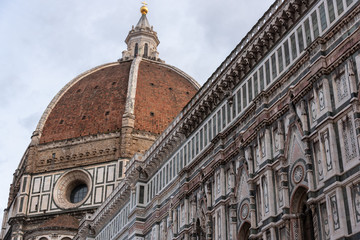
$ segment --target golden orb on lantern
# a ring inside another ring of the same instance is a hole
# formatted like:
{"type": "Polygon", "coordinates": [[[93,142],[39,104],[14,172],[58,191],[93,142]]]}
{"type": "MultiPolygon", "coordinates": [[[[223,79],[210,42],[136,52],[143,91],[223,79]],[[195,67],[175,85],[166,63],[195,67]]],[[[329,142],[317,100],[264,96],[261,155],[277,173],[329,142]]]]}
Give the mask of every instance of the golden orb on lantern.
{"type": "Polygon", "coordinates": [[[140,8],[140,10],[141,14],[146,15],[148,12],[148,8],[146,7],[147,3],[145,1],[141,3],[144,5],[140,8]]]}

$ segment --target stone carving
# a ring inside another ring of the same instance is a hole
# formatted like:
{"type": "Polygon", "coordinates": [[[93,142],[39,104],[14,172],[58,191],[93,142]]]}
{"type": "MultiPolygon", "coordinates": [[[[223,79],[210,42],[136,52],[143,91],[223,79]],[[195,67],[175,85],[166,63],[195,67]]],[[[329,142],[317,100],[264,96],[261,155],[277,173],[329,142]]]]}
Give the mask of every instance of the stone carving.
{"type": "Polygon", "coordinates": [[[220,173],[217,173],[216,178],[216,179],[217,185],[216,183],[217,187],[217,194],[220,194],[220,173]]]}
{"type": "Polygon", "coordinates": [[[294,239],[296,240],[300,239],[299,226],[298,221],[297,219],[293,219],[293,227],[294,239]]]}
{"type": "Polygon", "coordinates": [[[290,235],[291,237],[290,232],[290,220],[286,220],[285,225],[285,235],[286,239],[290,239],[290,235]]]}
{"type": "Polygon", "coordinates": [[[202,186],[200,191],[197,203],[197,207],[196,211],[198,219],[199,219],[200,225],[201,231],[206,232],[206,215],[207,201],[205,191],[204,192],[204,187],[202,186]]]}
{"type": "Polygon", "coordinates": [[[191,206],[191,209],[190,218],[193,223],[195,223],[195,219],[197,207],[196,204],[197,206],[196,201],[197,203],[195,195],[191,198],[190,202],[191,206]]]}
{"type": "Polygon", "coordinates": [[[181,225],[182,227],[185,223],[185,211],[186,213],[185,209],[185,205],[183,203],[181,206],[181,225]]]}
{"type": "Polygon", "coordinates": [[[337,96],[339,101],[341,101],[348,96],[349,93],[348,92],[347,79],[344,73],[343,72],[337,80],[336,79],[337,92],[337,96]]]}
{"type": "Polygon", "coordinates": [[[323,88],[321,87],[319,90],[318,94],[319,102],[320,110],[323,110],[325,107],[325,100],[323,88]]]}
{"type": "Polygon", "coordinates": [[[281,176],[279,170],[276,175],[276,179],[278,188],[278,195],[279,205],[280,207],[283,206],[283,192],[281,188],[281,176]]]}
{"type": "Polygon", "coordinates": [[[332,214],[333,219],[334,229],[336,230],[340,228],[340,224],[339,220],[338,209],[336,195],[334,195],[330,198],[332,214]]]}
{"type": "Polygon", "coordinates": [[[264,208],[266,213],[269,212],[269,202],[268,189],[268,185],[266,177],[264,177],[263,180],[263,187],[264,203],[264,208]]]}
{"type": "Polygon", "coordinates": [[[284,149],[284,136],[283,121],[279,120],[277,123],[277,127],[279,146],[279,150],[283,151],[284,149]]]}
{"type": "Polygon", "coordinates": [[[323,179],[323,172],[322,159],[320,149],[319,142],[315,142],[314,145],[314,151],[315,159],[317,163],[317,169],[318,175],[318,179],[321,180],[323,179]]]}
{"type": "Polygon", "coordinates": [[[234,170],[234,166],[232,163],[229,170],[229,186],[231,191],[234,191],[235,185],[235,177],[236,179],[235,175],[236,175],[234,170]]]}
{"type": "Polygon", "coordinates": [[[317,207],[316,207],[317,205],[315,204],[313,204],[310,206],[311,210],[313,223],[314,231],[314,239],[317,240],[319,239],[318,232],[319,232],[318,217],[316,211],[317,213],[317,207]]]}
{"type": "Polygon", "coordinates": [[[230,192],[231,191],[232,179],[231,170],[229,170],[227,176],[228,180],[227,178],[228,185],[227,186],[227,192],[230,192]]]}
{"type": "Polygon", "coordinates": [[[304,176],[304,170],[303,166],[299,165],[295,167],[293,171],[293,179],[295,183],[298,183],[302,181],[304,176]]]}
{"type": "Polygon", "coordinates": [[[256,145],[254,148],[254,155],[256,166],[257,168],[260,164],[260,156],[259,145],[256,145]]]}
{"type": "Polygon", "coordinates": [[[342,122],[343,132],[342,130],[344,144],[345,156],[346,160],[348,161],[356,157],[357,156],[356,147],[356,143],[354,131],[351,121],[352,120],[348,117],[345,117],[347,118],[343,121],[342,122]]]}
{"type": "Polygon", "coordinates": [[[322,135],[322,141],[324,146],[326,159],[327,167],[327,169],[328,171],[332,169],[332,162],[330,150],[330,144],[329,140],[328,131],[325,131],[322,135]]]}
{"type": "Polygon", "coordinates": [[[355,215],[357,223],[358,222],[360,222],[360,183],[358,183],[352,188],[353,192],[353,200],[355,215]]]}
{"type": "Polygon", "coordinates": [[[262,219],[262,205],[261,190],[260,186],[257,186],[257,190],[255,191],[257,191],[256,195],[257,197],[256,199],[257,203],[256,207],[257,215],[258,219],[256,220],[261,221],[262,219]]]}
{"type": "Polygon", "coordinates": [[[300,119],[301,121],[302,130],[305,132],[309,131],[308,120],[307,121],[308,117],[308,113],[306,109],[307,107],[307,101],[303,100],[302,99],[300,107],[301,115],[300,119]]]}
{"type": "Polygon", "coordinates": [[[315,121],[316,121],[317,116],[317,112],[315,100],[313,98],[310,102],[311,110],[311,114],[313,123],[315,121]]]}
{"type": "Polygon", "coordinates": [[[274,145],[275,147],[275,151],[278,152],[279,150],[279,146],[280,148],[279,141],[280,143],[279,138],[280,138],[279,131],[277,128],[275,132],[274,130],[274,137],[275,135],[274,139],[275,143],[274,145]]]}
{"type": "Polygon", "coordinates": [[[351,77],[355,76],[354,66],[354,62],[353,59],[349,59],[351,60],[348,62],[348,73],[349,77],[351,77]]]}
{"type": "Polygon", "coordinates": [[[265,141],[265,137],[263,136],[261,136],[260,139],[261,155],[263,157],[267,156],[266,155],[265,141]]]}
{"type": "Polygon", "coordinates": [[[248,217],[249,213],[249,205],[248,203],[244,203],[241,207],[240,214],[241,214],[240,216],[242,220],[244,220],[248,217]]]}

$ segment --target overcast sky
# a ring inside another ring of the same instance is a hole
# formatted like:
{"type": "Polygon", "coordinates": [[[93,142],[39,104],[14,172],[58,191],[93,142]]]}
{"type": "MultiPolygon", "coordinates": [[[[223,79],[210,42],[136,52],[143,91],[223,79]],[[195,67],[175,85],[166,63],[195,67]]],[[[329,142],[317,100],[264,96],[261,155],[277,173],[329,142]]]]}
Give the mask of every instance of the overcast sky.
{"type": "MultiPolygon", "coordinates": [[[[81,73],[93,67],[119,59],[126,48],[124,41],[132,25],[136,25],[141,15],[139,11],[141,0],[4,0],[0,0],[0,7],[0,191],[0,222],[7,202],[9,188],[12,181],[12,176],[25,150],[30,142],[30,138],[44,110],[51,100],[64,85],[81,73]]],[[[186,72],[201,84],[205,82],[270,6],[274,0],[148,0],[148,20],[157,32],[161,43],[158,48],[160,58],[186,72]]]]}

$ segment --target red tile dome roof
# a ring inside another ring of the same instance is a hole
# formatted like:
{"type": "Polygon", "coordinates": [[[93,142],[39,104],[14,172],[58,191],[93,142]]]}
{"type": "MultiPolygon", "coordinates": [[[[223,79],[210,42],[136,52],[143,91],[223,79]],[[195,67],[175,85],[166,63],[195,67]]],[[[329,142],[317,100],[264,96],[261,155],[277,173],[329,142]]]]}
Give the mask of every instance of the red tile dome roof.
{"type": "MultiPolygon", "coordinates": [[[[85,73],[76,78],[68,84],[58,93],[50,104],[40,120],[37,130],[40,135],[40,143],[46,143],[102,133],[116,132],[120,130],[125,109],[130,71],[132,61],[123,61],[100,66],[85,73]]],[[[192,78],[174,67],[159,62],[142,59],[139,65],[134,109],[135,119],[135,129],[137,130],[160,134],[188,102],[197,91],[199,86],[192,78]]]]}

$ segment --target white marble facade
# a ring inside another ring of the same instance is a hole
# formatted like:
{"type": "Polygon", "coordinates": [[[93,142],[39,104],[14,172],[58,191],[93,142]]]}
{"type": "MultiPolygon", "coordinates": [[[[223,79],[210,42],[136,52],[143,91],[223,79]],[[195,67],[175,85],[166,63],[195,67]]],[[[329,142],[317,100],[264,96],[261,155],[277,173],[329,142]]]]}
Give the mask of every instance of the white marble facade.
{"type": "Polygon", "coordinates": [[[194,99],[189,105],[142,158],[142,162],[130,161],[125,184],[114,191],[114,196],[87,220],[83,221],[76,239],[249,239],[360,239],[360,155],[359,149],[360,123],[359,81],[360,77],[359,28],[359,2],[354,0],[319,0],[297,1],[276,1],[276,2],[222,64],[194,99]],[[126,223],[117,228],[112,219],[130,203],[126,223]],[[118,201],[117,192],[121,192],[125,197],[118,201]],[[93,229],[90,234],[87,228],[93,229]]]}

